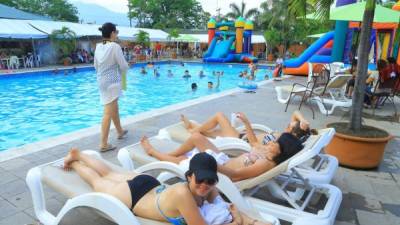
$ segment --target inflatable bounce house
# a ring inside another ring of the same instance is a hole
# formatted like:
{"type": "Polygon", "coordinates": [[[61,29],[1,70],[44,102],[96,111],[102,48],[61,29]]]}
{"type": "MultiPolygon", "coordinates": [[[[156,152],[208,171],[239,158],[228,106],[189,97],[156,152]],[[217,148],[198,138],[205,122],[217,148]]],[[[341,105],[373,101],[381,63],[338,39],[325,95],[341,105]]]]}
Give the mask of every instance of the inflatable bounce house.
{"type": "Polygon", "coordinates": [[[240,16],[235,22],[231,22],[223,21],[217,23],[212,17],[207,24],[208,28],[208,51],[204,54],[203,59],[204,62],[256,62],[257,58],[251,55],[251,43],[252,31],[254,27],[253,23],[250,21],[246,21],[240,16]]]}
{"type": "MultiPolygon", "coordinates": [[[[336,62],[351,63],[353,37],[356,32],[360,32],[360,22],[336,21],[335,30],[326,33],[315,42],[308,47],[299,57],[293,59],[285,60],[283,72],[286,74],[295,75],[307,75],[309,70],[308,63],[329,63],[336,62]]],[[[399,61],[400,60],[398,46],[394,47],[394,39],[398,23],[374,23],[370,44],[371,44],[371,54],[375,63],[380,57],[385,59],[390,56],[394,56],[399,61]]],[[[356,3],[356,0],[337,0],[336,7],[356,3]]],[[[400,9],[400,1],[392,7],[395,11],[400,9]]]]}

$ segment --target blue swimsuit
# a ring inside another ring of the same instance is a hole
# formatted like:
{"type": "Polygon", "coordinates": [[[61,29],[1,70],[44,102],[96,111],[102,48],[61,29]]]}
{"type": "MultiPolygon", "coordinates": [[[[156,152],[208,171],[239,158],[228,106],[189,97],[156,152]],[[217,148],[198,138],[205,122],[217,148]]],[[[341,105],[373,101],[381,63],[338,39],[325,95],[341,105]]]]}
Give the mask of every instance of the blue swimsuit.
{"type": "Polygon", "coordinates": [[[161,215],[169,222],[174,225],[187,225],[187,224],[183,217],[174,217],[176,218],[166,216],[161,209],[159,203],[160,193],[163,192],[166,188],[166,186],[164,185],[160,185],[162,186],[157,187],[156,191],[157,195],[157,197],[156,201],[157,207],[161,215]]]}

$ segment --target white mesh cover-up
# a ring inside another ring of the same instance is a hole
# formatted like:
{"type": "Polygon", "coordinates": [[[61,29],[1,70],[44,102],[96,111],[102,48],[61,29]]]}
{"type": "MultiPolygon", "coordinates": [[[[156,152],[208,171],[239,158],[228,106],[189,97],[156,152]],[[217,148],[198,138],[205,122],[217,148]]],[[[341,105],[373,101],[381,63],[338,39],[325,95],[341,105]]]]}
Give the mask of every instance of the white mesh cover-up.
{"type": "Polygon", "coordinates": [[[97,43],[94,58],[94,66],[96,70],[97,76],[97,80],[99,88],[100,96],[100,100],[103,105],[110,103],[121,95],[122,91],[121,74],[128,70],[129,66],[124,58],[121,47],[117,43],[111,42],[104,43],[97,43]]]}

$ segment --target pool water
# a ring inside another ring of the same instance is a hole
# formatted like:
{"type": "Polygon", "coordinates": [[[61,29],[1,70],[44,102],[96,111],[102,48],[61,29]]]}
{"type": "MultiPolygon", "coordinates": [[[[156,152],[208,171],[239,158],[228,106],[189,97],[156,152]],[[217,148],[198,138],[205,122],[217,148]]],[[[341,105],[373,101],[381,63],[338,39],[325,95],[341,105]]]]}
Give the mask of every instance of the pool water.
{"type": "MultiPolygon", "coordinates": [[[[72,72],[65,76],[62,70],[57,74],[46,72],[23,75],[12,75],[0,76],[0,151],[80,129],[85,128],[101,123],[103,108],[100,103],[95,70],[72,72]]],[[[159,71],[160,77],[154,77],[152,69],[148,69],[148,75],[139,74],[141,65],[136,65],[127,72],[127,90],[119,102],[121,118],[169,105],[234,88],[243,80],[238,77],[239,72],[247,69],[247,65],[206,64],[196,63],[185,63],[185,67],[177,63],[155,64],[159,71]],[[212,71],[224,71],[219,89],[208,90],[207,81],[211,81],[216,85],[217,81],[212,71]],[[189,70],[192,78],[186,80],[182,78],[185,70],[189,70]],[[197,83],[198,89],[194,93],[191,89],[191,83],[197,83]],[[201,79],[198,75],[201,69],[207,77],[201,79]],[[167,77],[167,70],[173,71],[174,77],[167,77]]],[[[265,68],[256,70],[256,81],[263,80],[265,75],[271,76],[271,71],[265,68]]]]}

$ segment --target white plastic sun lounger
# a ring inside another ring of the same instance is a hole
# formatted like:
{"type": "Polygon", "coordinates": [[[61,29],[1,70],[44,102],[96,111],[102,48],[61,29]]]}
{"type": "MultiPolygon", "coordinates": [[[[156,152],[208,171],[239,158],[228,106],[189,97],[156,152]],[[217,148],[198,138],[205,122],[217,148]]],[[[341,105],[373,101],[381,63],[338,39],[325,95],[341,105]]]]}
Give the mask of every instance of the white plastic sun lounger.
{"type": "MultiPolygon", "coordinates": [[[[301,221],[306,218],[307,224],[333,224],[342,198],[341,192],[337,187],[327,184],[312,184],[299,173],[296,166],[307,160],[308,152],[314,152],[312,151],[303,150],[291,158],[258,177],[248,179],[223,186],[221,190],[236,190],[245,194],[247,200],[251,202],[254,207],[279,218],[290,222],[301,221]],[[285,200],[291,207],[284,206],[255,198],[251,196],[259,190],[259,188],[265,185],[274,197],[285,200]],[[304,211],[314,197],[317,193],[322,194],[328,199],[324,207],[316,213],[311,213],[304,211]]],[[[157,161],[158,160],[147,155],[141,147],[139,143],[129,146],[120,150],[118,154],[118,158],[125,169],[134,169],[134,163],[141,165],[148,163],[157,161]]],[[[324,132],[311,137],[307,140],[305,149],[319,149],[323,147],[332,134],[330,129],[324,132]]],[[[149,140],[158,150],[170,150],[179,145],[179,143],[169,140],[161,139],[154,137],[149,140]]]]}
{"type": "MultiPolygon", "coordinates": [[[[298,172],[313,183],[330,183],[338,167],[338,160],[333,156],[325,154],[321,154],[322,147],[321,149],[313,149],[313,151],[308,153],[308,160],[302,163],[297,166],[298,172]]],[[[165,139],[174,141],[180,144],[190,137],[190,134],[184,126],[182,122],[174,124],[160,130],[156,139],[165,139]]],[[[251,150],[251,146],[247,142],[242,140],[243,139],[235,138],[218,137],[215,139],[209,138],[209,140],[215,144],[219,150],[230,150],[230,152],[234,152],[234,150],[249,151],[251,150]]],[[[270,132],[273,130],[268,127],[260,124],[252,124],[251,126],[256,133],[263,132],[270,132]]],[[[325,140],[324,148],[330,142],[335,132],[333,129],[329,129],[329,134],[325,140]]],[[[235,128],[241,133],[245,131],[245,127],[243,126],[235,128]]],[[[173,144],[170,149],[174,149],[178,147],[178,144],[173,144]]],[[[164,141],[160,148],[166,144],[164,141]]]]}
{"type": "MultiPolygon", "coordinates": [[[[98,210],[99,214],[120,225],[167,225],[171,223],[162,222],[135,216],[123,203],[114,197],[103,193],[93,192],[90,186],[73,171],[64,171],[58,166],[63,163],[63,159],[52,162],[35,167],[29,170],[26,181],[31,192],[32,196],[35,213],[40,222],[46,225],[54,225],[59,224],[63,217],[70,211],[78,207],[87,207],[98,210]],[[56,216],[50,213],[46,207],[43,186],[44,184],[70,198],[56,216]]],[[[241,195],[237,195],[234,189],[223,193],[229,200],[237,206],[239,210],[257,219],[270,222],[274,225],[279,225],[279,220],[274,217],[258,211],[243,199],[241,195]]],[[[142,173],[156,170],[161,171],[167,171],[182,179],[185,179],[184,172],[175,164],[167,162],[154,162],[136,169],[135,172],[142,173]]],[[[126,170],[110,163],[104,160],[113,170],[120,171],[126,170]]],[[[219,177],[221,185],[229,182],[229,178],[225,177],[221,174],[219,177]]],[[[84,151],[85,153],[101,158],[100,153],[93,151],[84,151]]],[[[162,175],[157,178],[163,183],[162,175]]]]}

